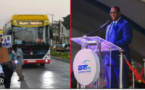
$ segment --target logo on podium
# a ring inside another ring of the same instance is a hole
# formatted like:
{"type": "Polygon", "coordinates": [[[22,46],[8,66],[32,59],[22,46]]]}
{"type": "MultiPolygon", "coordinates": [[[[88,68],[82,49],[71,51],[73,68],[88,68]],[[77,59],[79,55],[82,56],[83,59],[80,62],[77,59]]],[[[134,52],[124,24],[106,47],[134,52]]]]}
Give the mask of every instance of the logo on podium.
{"type": "Polygon", "coordinates": [[[82,64],[78,66],[78,73],[90,73],[91,71],[91,65],[90,67],[91,61],[89,60],[85,60],[81,63],[82,64]]]}
{"type": "Polygon", "coordinates": [[[87,85],[93,83],[97,80],[98,77],[99,79],[100,65],[99,59],[97,55],[94,51],[93,51],[89,49],[83,49],[81,50],[76,54],[73,65],[74,74],[77,81],[82,85],[87,85]]]}

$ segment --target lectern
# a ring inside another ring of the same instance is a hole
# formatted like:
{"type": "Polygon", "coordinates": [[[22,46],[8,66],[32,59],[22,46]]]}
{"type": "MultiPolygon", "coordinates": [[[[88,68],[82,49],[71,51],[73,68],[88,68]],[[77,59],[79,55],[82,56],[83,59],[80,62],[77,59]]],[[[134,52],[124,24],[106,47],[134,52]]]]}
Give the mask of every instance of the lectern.
{"type": "MultiPolygon", "coordinates": [[[[100,37],[96,36],[91,36],[93,37],[81,37],[71,38],[71,40],[81,45],[81,49],[76,55],[74,59],[73,66],[74,74],[77,81],[78,82],[77,87],[78,88],[106,88],[106,85],[111,85],[111,77],[107,77],[109,78],[107,79],[106,74],[106,72],[110,72],[110,74],[111,74],[111,68],[110,70],[106,70],[106,65],[111,65],[111,58],[107,59],[108,61],[105,60],[105,56],[108,55],[111,57],[111,51],[114,51],[119,50],[120,52],[120,70],[119,74],[120,82],[120,88],[124,87],[122,85],[123,62],[123,52],[121,48],[113,44],[112,43],[105,40],[100,37]],[[106,79],[107,80],[109,80],[109,83],[106,83],[106,79]]],[[[110,75],[108,75],[108,76],[112,76],[110,75]]]]}

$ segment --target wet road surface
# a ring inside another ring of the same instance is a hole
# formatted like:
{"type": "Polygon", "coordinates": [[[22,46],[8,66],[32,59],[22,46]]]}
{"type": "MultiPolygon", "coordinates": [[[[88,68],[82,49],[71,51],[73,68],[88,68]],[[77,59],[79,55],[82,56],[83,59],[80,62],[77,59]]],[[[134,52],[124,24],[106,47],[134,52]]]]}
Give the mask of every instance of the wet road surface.
{"type": "MultiPolygon", "coordinates": [[[[24,78],[25,80],[21,82],[18,81],[18,76],[16,72],[14,71],[11,81],[11,88],[14,89],[46,89],[50,88],[61,89],[65,89],[70,88],[70,64],[65,62],[60,61],[52,59],[50,64],[46,64],[45,67],[41,67],[40,65],[36,64],[30,64],[24,65],[22,70],[23,72],[23,74],[25,78],[24,78]]],[[[0,85],[0,88],[4,88],[4,85],[0,85]]]]}

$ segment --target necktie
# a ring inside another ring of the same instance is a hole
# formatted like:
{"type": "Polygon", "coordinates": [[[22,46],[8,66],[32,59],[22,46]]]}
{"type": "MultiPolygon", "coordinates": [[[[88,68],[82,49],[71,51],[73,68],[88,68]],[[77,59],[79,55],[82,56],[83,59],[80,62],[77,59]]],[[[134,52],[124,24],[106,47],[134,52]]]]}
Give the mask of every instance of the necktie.
{"type": "Polygon", "coordinates": [[[110,33],[113,28],[114,28],[115,24],[114,22],[113,22],[111,27],[108,32],[108,36],[110,36],[110,33]]]}

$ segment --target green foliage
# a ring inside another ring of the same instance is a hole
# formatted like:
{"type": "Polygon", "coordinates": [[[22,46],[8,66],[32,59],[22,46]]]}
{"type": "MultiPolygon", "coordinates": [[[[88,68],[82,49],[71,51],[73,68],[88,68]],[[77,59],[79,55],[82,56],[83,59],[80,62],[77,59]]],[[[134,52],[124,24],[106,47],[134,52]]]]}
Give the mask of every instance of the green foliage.
{"type": "Polygon", "coordinates": [[[66,59],[70,59],[70,56],[62,56],[62,58],[66,59]]]}
{"type": "Polygon", "coordinates": [[[70,59],[70,54],[66,52],[57,52],[51,51],[51,55],[53,56],[60,57],[64,59],[70,59]]]}
{"type": "Polygon", "coordinates": [[[50,46],[50,48],[53,48],[53,46],[50,46]]]}

